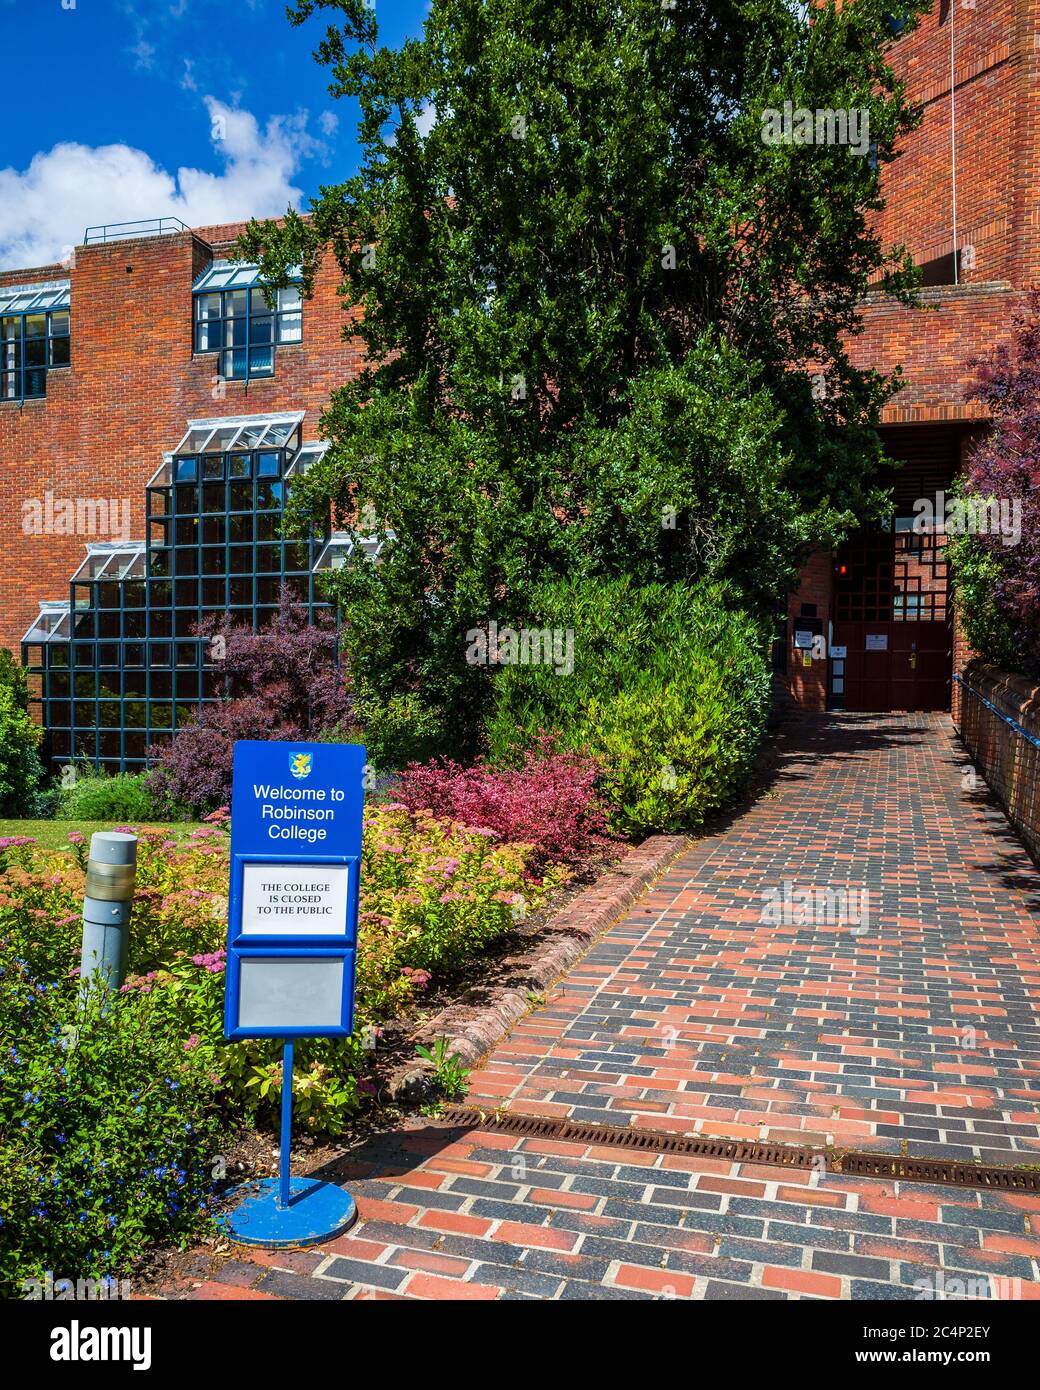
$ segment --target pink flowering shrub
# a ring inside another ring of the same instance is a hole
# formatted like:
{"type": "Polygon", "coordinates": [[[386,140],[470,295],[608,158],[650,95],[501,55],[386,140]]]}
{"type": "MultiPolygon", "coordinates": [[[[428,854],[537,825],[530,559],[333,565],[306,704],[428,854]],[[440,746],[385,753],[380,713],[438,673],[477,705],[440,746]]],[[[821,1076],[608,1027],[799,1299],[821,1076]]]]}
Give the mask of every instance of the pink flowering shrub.
{"type": "Polygon", "coordinates": [[[1040,287],[1030,293],[1028,313],[1013,320],[1014,335],[986,357],[968,363],[977,373],[966,398],[982,402],[994,425],[972,448],[963,478],[955,489],[962,511],[950,534],[948,549],[959,609],[970,646],[984,659],[1015,673],[1040,678],[1040,287]]]}
{"type": "MultiPolygon", "coordinates": [[[[141,976],[167,965],[178,953],[221,948],[226,932],[227,853],[211,842],[210,834],[226,845],[226,835],[209,831],[206,838],[193,838],[182,847],[168,840],[163,829],[137,828],[138,842],[136,890],[130,926],[128,970],[141,976]]],[[[23,837],[0,847],[0,936],[16,938],[34,976],[54,979],[78,963],[88,847],[80,834],[70,837],[71,854],[45,851],[23,837]]]]}
{"type": "Polygon", "coordinates": [[[397,779],[393,793],[410,811],[421,811],[470,827],[492,829],[502,840],[534,846],[537,862],[577,863],[607,846],[606,821],[595,791],[599,767],[593,760],[578,753],[559,750],[550,737],[543,737],[526,755],[519,768],[494,767],[482,760],[467,768],[449,760],[410,765],[397,779]]]}
{"type": "MultiPolygon", "coordinates": [[[[436,981],[475,958],[517,921],[544,904],[567,875],[566,868],[545,864],[532,844],[508,842],[492,827],[470,827],[398,804],[371,808],[364,821],[355,1036],[351,1040],[308,1039],[298,1048],[294,1103],[299,1120],[315,1130],[334,1131],[361,1103],[368,1050],[378,1038],[380,1024],[402,1013],[436,981]]],[[[129,936],[128,976],[120,994],[125,1008],[140,1008],[208,1077],[235,1121],[272,1117],[280,1099],[279,1045],[265,1041],[226,1044],[222,1038],[229,847],[226,810],[220,810],[179,845],[160,828],[139,827],[137,882],[129,936]]],[[[78,972],[87,846],[81,837],[70,843],[71,853],[48,852],[24,836],[0,842],[0,959],[8,955],[36,979],[71,984],[78,972]]],[[[0,1015],[3,1011],[3,974],[0,968],[0,1015]]]]}
{"type": "Polygon", "coordinates": [[[386,994],[424,990],[432,977],[459,968],[530,911],[546,901],[552,889],[566,878],[566,870],[548,868],[539,879],[531,875],[536,856],[530,845],[506,842],[491,828],[470,828],[397,803],[373,809],[366,817],[363,833],[363,877],[358,968],[370,1004],[386,994]]]}

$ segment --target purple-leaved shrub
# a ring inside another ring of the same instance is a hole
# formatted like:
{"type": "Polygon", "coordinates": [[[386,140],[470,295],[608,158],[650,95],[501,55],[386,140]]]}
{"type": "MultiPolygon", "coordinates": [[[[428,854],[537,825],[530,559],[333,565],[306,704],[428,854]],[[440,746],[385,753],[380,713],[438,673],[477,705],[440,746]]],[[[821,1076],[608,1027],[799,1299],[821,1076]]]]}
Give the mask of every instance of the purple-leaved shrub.
{"type": "Polygon", "coordinates": [[[599,767],[594,760],[577,753],[560,750],[551,736],[543,736],[525,755],[522,765],[516,768],[499,768],[479,759],[473,766],[463,766],[450,759],[411,765],[397,778],[392,795],[412,811],[425,810],[440,818],[496,831],[504,840],[534,845],[540,860],[574,864],[606,848],[610,840],[596,790],[599,767]]]}
{"type": "Polygon", "coordinates": [[[234,743],[242,739],[275,740],[313,739],[349,722],[353,705],[338,660],[338,634],[333,617],[320,612],[311,623],[304,608],[283,585],[279,609],[269,624],[258,631],[232,621],[230,615],[198,626],[197,632],[209,639],[214,668],[227,679],[227,698],[200,708],[189,723],[168,743],[149,750],[156,763],[148,781],[149,791],[160,803],[185,804],[197,813],[229,801],[234,743]]]}

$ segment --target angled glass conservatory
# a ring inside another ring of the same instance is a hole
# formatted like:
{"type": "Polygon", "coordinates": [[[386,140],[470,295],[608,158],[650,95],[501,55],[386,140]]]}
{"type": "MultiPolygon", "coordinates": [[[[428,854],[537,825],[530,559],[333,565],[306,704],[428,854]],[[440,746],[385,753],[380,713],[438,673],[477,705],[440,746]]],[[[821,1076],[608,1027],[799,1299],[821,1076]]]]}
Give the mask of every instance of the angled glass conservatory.
{"type": "Polygon", "coordinates": [[[68,600],[44,604],[21,644],[46,734],[44,753],[52,766],[83,760],[110,771],[137,770],[146,764],[148,748],[169,738],[201,704],[221,697],[223,679],[208,659],[207,641],[194,631],[203,618],[230,613],[234,621],[260,628],[277,609],[281,585],[286,584],[312,616],[325,605],[315,587],[315,573],[329,566],[328,552],[337,539],[351,545],[363,543],[327,532],[301,541],[282,540],[281,527],[289,475],[320,457],[325,445],[301,441],[303,413],[193,421],[146,486],[146,536],[138,542],[93,544],[71,579],[68,600]]]}

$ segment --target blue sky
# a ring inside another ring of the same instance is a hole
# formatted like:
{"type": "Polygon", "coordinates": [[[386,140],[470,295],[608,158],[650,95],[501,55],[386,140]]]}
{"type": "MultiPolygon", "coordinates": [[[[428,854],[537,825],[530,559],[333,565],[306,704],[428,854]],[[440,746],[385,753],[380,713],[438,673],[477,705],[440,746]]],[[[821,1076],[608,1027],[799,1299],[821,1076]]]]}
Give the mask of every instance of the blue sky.
{"type": "MultiPolygon", "coordinates": [[[[282,212],[288,204],[304,207],[322,183],[337,181],[357,170],[356,105],[327,95],[327,74],[311,57],[331,15],[318,15],[300,29],[289,27],[284,0],[0,0],[0,32],[8,55],[17,54],[17,71],[32,75],[33,98],[19,103],[22,119],[6,122],[0,153],[0,268],[28,267],[64,257],[88,225],[172,214],[193,225],[282,212]]],[[[382,42],[393,44],[420,32],[427,0],[376,0],[382,42]]]]}

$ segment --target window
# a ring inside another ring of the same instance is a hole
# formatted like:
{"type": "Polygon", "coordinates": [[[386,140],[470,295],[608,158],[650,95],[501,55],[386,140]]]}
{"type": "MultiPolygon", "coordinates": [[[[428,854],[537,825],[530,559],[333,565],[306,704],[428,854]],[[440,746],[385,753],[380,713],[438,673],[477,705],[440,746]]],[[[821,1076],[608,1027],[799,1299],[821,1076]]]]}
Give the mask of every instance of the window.
{"type": "Polygon", "coordinates": [[[46,397],[48,371],[70,366],[70,333],[69,288],[67,284],[0,289],[0,401],[19,401],[46,397]]]}
{"type": "Polygon", "coordinates": [[[196,282],[194,290],[194,349],[197,354],[219,353],[221,376],[228,380],[246,380],[273,375],[277,345],[300,343],[302,339],[302,292],[296,285],[274,291],[261,284],[258,267],[225,263],[215,263],[196,282]]]}

